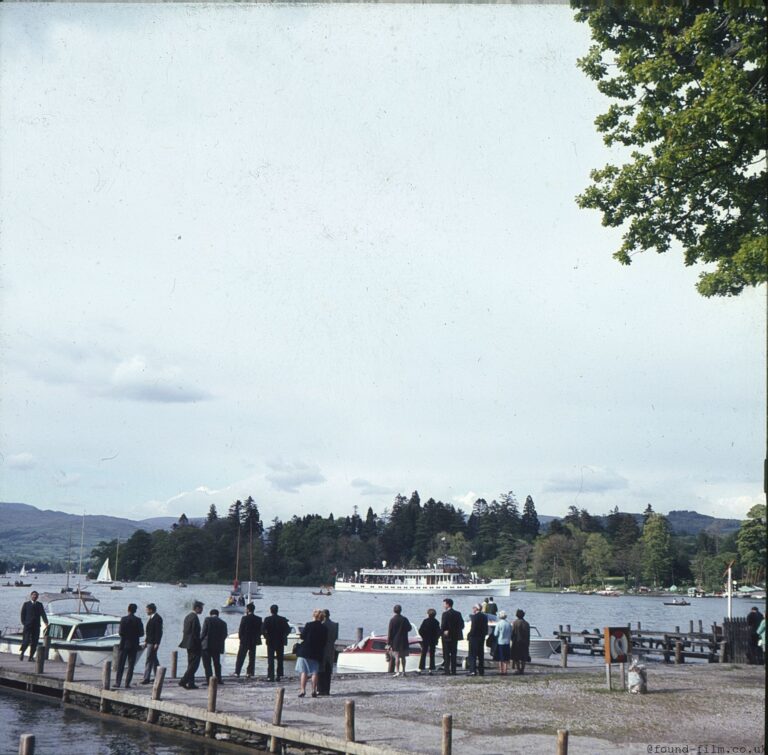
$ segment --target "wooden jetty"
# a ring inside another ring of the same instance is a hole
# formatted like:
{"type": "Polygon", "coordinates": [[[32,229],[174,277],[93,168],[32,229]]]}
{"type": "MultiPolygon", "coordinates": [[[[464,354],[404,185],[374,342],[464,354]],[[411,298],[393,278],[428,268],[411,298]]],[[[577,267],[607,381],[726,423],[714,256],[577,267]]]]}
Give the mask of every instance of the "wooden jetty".
{"type": "MultiPolygon", "coordinates": [[[[243,688],[236,680],[219,686],[214,678],[208,687],[192,690],[181,690],[176,679],[166,677],[166,669],[160,666],[153,686],[135,685],[127,689],[111,689],[112,662],[108,661],[100,668],[77,665],[74,653],[67,664],[44,660],[45,653],[42,645],[35,665],[9,654],[0,654],[0,686],[25,692],[60,699],[64,704],[140,722],[147,726],[179,731],[267,752],[286,752],[288,747],[297,750],[309,750],[314,753],[348,753],[352,755],[406,755],[407,751],[380,744],[371,745],[356,739],[356,735],[366,728],[355,722],[354,700],[346,700],[344,720],[339,722],[340,733],[335,735],[296,726],[286,726],[282,721],[285,687],[275,687],[275,706],[271,721],[255,719],[248,700],[233,692],[243,688]],[[233,690],[230,694],[219,694],[225,690],[233,690]]],[[[450,726],[447,738],[450,753],[450,726]]],[[[443,722],[443,739],[447,725],[443,722]]]]}

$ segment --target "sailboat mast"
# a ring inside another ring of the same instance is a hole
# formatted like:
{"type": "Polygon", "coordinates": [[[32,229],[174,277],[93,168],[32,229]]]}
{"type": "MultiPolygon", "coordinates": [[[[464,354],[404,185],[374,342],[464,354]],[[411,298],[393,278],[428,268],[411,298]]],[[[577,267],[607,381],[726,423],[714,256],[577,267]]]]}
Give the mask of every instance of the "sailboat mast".
{"type": "Polygon", "coordinates": [[[119,547],[120,541],[118,535],[117,540],[115,566],[114,581],[117,582],[118,580],[118,571],[119,551],[119,547]]]}
{"type": "Polygon", "coordinates": [[[80,591],[80,576],[82,573],[82,562],[83,556],[84,536],[85,512],[84,508],[81,527],[81,538],[79,559],[78,576],[78,594],[80,591]]]}
{"type": "Polygon", "coordinates": [[[240,544],[241,526],[238,520],[237,540],[236,547],[236,564],[234,582],[234,587],[237,587],[239,580],[239,571],[240,549],[240,544]]]}
{"type": "Polygon", "coordinates": [[[67,592],[69,592],[70,583],[71,561],[71,552],[72,532],[72,528],[70,524],[69,531],[68,545],[67,556],[67,577],[66,584],[67,592]]]}

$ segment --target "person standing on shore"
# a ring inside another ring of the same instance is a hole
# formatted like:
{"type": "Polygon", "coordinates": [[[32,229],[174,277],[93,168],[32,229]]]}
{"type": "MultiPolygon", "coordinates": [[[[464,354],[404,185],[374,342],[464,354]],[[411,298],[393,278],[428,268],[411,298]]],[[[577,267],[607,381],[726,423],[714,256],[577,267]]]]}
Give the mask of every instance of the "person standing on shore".
{"type": "Polygon", "coordinates": [[[20,651],[20,660],[23,660],[25,650],[29,647],[29,661],[33,660],[35,655],[40,635],[41,621],[47,624],[48,622],[46,613],[42,604],[38,601],[39,595],[37,591],[30,592],[30,600],[23,603],[20,616],[23,629],[22,640],[20,651]]]}
{"type": "Polygon", "coordinates": [[[509,621],[507,621],[507,613],[503,610],[498,613],[498,620],[494,629],[494,635],[496,642],[496,646],[495,657],[499,664],[500,675],[507,675],[510,658],[510,645],[512,633],[512,627],[509,621]]]}
{"type": "Polygon", "coordinates": [[[753,606],[747,616],[746,621],[749,631],[748,659],[748,663],[753,664],[763,664],[763,653],[759,641],[758,629],[764,617],[757,606],[753,606]]]}
{"type": "Polygon", "coordinates": [[[115,688],[120,688],[126,661],[128,666],[126,674],[125,688],[130,688],[134,670],[137,654],[140,647],[140,639],[144,634],[144,627],[141,619],[136,616],[137,607],[136,603],[130,603],[127,609],[128,613],[121,619],[119,629],[120,642],[119,643],[118,664],[115,681],[115,688]]]}
{"type": "Polygon", "coordinates": [[[145,627],[145,641],[144,646],[147,653],[145,664],[144,676],[141,684],[145,685],[151,683],[152,677],[156,672],[159,663],[157,655],[163,632],[163,618],[156,612],[156,607],[154,603],[149,603],[146,607],[146,611],[148,618],[145,627]]]}
{"type": "Polygon", "coordinates": [[[478,675],[484,675],[484,665],[485,643],[488,632],[488,621],[487,614],[482,611],[480,604],[475,604],[472,608],[472,614],[469,619],[470,623],[470,629],[467,635],[469,656],[468,654],[469,668],[468,674],[472,676],[478,675]]]}
{"type": "Polygon", "coordinates": [[[440,635],[440,624],[436,618],[436,609],[430,608],[427,612],[427,617],[422,622],[418,630],[421,640],[421,651],[418,672],[423,673],[425,669],[427,655],[429,655],[429,668],[428,673],[431,675],[435,670],[435,651],[440,635]]]}
{"type": "Polygon", "coordinates": [[[239,645],[234,676],[239,677],[247,654],[248,660],[246,672],[246,678],[251,678],[255,672],[255,664],[256,646],[261,644],[262,626],[262,618],[255,615],[255,603],[247,603],[245,615],[241,619],[238,631],[239,645]]]}
{"type": "Polygon", "coordinates": [[[290,630],[290,625],[286,618],[278,614],[279,606],[273,603],[270,607],[270,615],[264,619],[262,632],[266,640],[268,668],[267,675],[268,681],[280,681],[284,673],[284,650],[290,630]],[[277,663],[276,676],[275,675],[275,662],[277,663]]]}
{"type": "Polygon", "coordinates": [[[299,697],[305,697],[307,679],[311,674],[312,697],[318,697],[318,673],[320,665],[324,655],[327,633],[327,629],[321,621],[326,617],[321,609],[315,609],[312,615],[314,620],[304,625],[301,631],[301,642],[297,652],[296,671],[300,676],[300,688],[299,697]]]}
{"type": "Polygon", "coordinates": [[[453,601],[450,597],[443,600],[444,611],[441,618],[441,622],[440,626],[442,635],[444,663],[444,673],[448,675],[455,675],[457,664],[457,647],[458,641],[463,639],[463,628],[464,622],[462,614],[453,608],[453,601]]]}
{"type": "Polygon", "coordinates": [[[530,630],[530,626],[524,618],[525,612],[521,609],[517,609],[516,614],[516,619],[512,624],[511,649],[511,657],[515,675],[523,675],[526,663],[529,659],[530,630]]]}
{"type": "Polygon", "coordinates": [[[318,675],[318,695],[323,696],[330,695],[332,673],[336,652],[336,642],[338,638],[339,624],[330,620],[330,613],[329,609],[323,609],[324,618],[323,623],[327,630],[325,649],[318,675]]]}
{"type": "Polygon", "coordinates": [[[389,622],[387,640],[387,644],[394,656],[395,660],[394,672],[393,676],[405,676],[407,659],[409,654],[409,638],[408,634],[412,628],[410,621],[402,614],[402,610],[401,605],[397,604],[393,606],[393,615],[389,622]]]}
{"type": "Polygon", "coordinates": [[[202,658],[207,685],[213,675],[221,685],[223,682],[221,670],[220,656],[225,652],[225,644],[228,633],[227,623],[219,617],[219,609],[210,609],[209,615],[204,621],[200,637],[202,658]]]}
{"type": "Polygon", "coordinates": [[[201,658],[201,628],[199,616],[202,612],[204,604],[199,601],[194,601],[192,611],[184,618],[182,640],[178,646],[187,650],[187,669],[178,683],[184,689],[196,689],[197,687],[194,682],[196,673],[199,667],[201,658]]]}

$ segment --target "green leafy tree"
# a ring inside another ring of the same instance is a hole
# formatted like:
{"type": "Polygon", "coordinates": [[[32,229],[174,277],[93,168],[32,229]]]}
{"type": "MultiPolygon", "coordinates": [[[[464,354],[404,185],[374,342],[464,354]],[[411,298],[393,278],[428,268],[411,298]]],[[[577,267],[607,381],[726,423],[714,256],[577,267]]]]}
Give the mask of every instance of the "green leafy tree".
{"type": "Polygon", "coordinates": [[[645,524],[641,538],[643,550],[643,573],[651,581],[655,587],[663,583],[669,575],[673,557],[671,533],[666,516],[655,514],[650,514],[645,524]]]}
{"type": "Polygon", "coordinates": [[[613,560],[613,554],[610,544],[604,535],[593,532],[588,535],[582,557],[587,574],[597,582],[603,585],[613,560]]]}
{"type": "Polygon", "coordinates": [[[533,499],[529,494],[524,504],[521,519],[522,536],[526,539],[530,541],[536,538],[539,534],[540,524],[533,499]]]}
{"type": "Polygon", "coordinates": [[[747,519],[742,522],[737,538],[738,551],[744,571],[743,579],[751,583],[757,583],[765,578],[766,552],[766,504],[759,504],[752,507],[747,514],[747,519]]]}
{"type": "Polygon", "coordinates": [[[766,201],[766,6],[742,7],[727,4],[708,9],[694,4],[598,4],[577,2],[576,21],[589,23],[594,44],[578,64],[602,94],[613,100],[607,112],[598,117],[595,123],[607,146],[622,145],[630,150],[630,161],[620,166],[610,164],[591,173],[593,183],[577,199],[580,207],[601,210],[605,226],[624,227],[623,243],[614,255],[622,264],[630,264],[634,254],[652,249],[663,254],[676,242],[683,248],[685,264],[712,263],[716,268],[701,273],[697,287],[702,295],[734,295],[768,280],[766,201]]]}
{"type": "Polygon", "coordinates": [[[215,504],[212,503],[209,508],[206,520],[209,524],[218,520],[218,513],[215,504]]]}

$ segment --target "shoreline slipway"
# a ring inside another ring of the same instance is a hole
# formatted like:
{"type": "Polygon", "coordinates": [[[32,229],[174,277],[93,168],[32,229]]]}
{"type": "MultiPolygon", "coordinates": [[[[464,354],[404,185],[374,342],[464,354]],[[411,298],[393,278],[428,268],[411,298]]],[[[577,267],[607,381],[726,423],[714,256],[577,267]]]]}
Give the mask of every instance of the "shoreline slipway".
{"type": "Polygon", "coordinates": [[[65,682],[66,664],[47,661],[42,675],[35,673],[35,666],[10,655],[0,653],[0,685],[21,695],[69,696],[69,704],[103,717],[116,717],[140,727],[159,726],[167,735],[179,726],[178,737],[204,736],[207,722],[217,748],[241,752],[268,751],[271,735],[279,736],[285,752],[414,753],[441,754],[442,716],[453,715],[452,753],[514,754],[555,752],[557,729],[569,730],[569,754],[624,752],[630,753],[667,752],[708,752],[764,752],[765,667],[727,664],[647,664],[649,695],[631,695],[619,689],[607,691],[603,664],[596,663],[561,668],[557,662],[530,664],[524,677],[501,677],[492,669],[484,677],[408,675],[405,679],[375,674],[334,676],[331,697],[297,699],[297,678],[285,678],[281,726],[272,725],[278,686],[264,681],[228,679],[218,690],[215,713],[207,713],[208,690],[181,690],[174,679],[166,678],[160,701],[151,701],[152,686],[115,690],[102,690],[102,669],[77,666],[73,682],[65,682]],[[350,700],[355,702],[355,742],[346,742],[345,711],[350,700]],[[157,711],[158,723],[146,724],[148,709],[157,711]],[[248,747],[231,744],[240,738],[248,747]]]}

